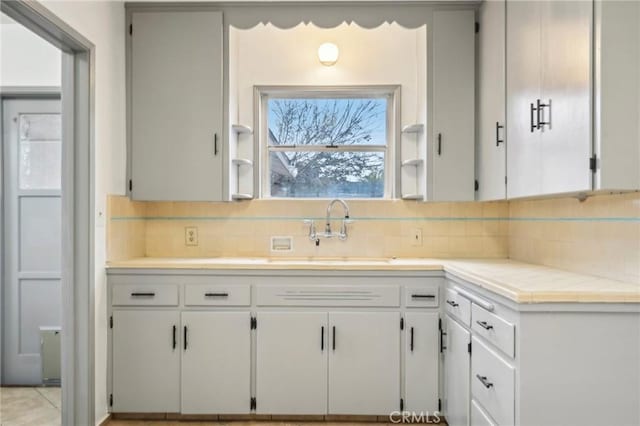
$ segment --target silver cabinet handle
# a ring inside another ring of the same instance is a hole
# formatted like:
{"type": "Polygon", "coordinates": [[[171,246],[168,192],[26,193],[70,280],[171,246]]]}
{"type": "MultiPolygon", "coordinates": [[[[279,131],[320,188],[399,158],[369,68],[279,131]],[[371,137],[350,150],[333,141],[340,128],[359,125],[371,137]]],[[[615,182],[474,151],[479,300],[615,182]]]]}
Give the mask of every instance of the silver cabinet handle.
{"type": "Polygon", "coordinates": [[[482,376],[478,374],[476,374],[476,378],[488,389],[492,387],[493,387],[493,383],[492,383],[488,381],[486,376],[482,376]]]}

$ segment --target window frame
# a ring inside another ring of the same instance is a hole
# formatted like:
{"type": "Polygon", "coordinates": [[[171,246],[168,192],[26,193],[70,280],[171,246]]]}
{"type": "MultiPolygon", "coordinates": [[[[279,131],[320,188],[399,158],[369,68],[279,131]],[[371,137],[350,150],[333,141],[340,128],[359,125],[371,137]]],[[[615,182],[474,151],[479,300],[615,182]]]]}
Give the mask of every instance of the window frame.
{"type": "MultiPolygon", "coordinates": [[[[395,197],[396,190],[399,186],[399,178],[397,159],[401,158],[399,150],[400,146],[400,107],[401,85],[369,85],[355,86],[351,85],[337,86],[254,86],[254,128],[259,130],[254,150],[256,154],[255,163],[259,165],[259,171],[256,175],[255,188],[260,188],[260,197],[264,199],[285,200],[327,200],[333,197],[280,197],[271,195],[270,186],[270,171],[268,163],[270,150],[268,143],[268,100],[273,98],[302,99],[376,98],[387,97],[386,128],[386,145],[350,145],[348,149],[304,146],[295,148],[299,151],[332,152],[383,152],[385,157],[384,166],[384,192],[382,197],[376,198],[367,197],[357,198],[350,198],[350,200],[389,200],[395,197]]],[[[284,146],[274,151],[291,151],[291,146],[284,146]]]]}

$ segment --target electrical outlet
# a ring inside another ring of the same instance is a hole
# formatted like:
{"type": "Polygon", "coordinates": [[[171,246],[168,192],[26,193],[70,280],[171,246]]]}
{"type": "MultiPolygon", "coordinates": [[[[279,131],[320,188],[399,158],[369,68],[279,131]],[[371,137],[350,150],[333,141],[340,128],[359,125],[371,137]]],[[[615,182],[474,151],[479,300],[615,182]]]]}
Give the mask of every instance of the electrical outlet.
{"type": "Polygon", "coordinates": [[[185,227],[185,245],[188,246],[197,246],[198,244],[198,231],[197,227],[185,227]]]}
{"type": "Polygon", "coordinates": [[[411,233],[411,245],[414,246],[422,246],[423,244],[422,233],[422,229],[420,228],[414,228],[411,233]]]}

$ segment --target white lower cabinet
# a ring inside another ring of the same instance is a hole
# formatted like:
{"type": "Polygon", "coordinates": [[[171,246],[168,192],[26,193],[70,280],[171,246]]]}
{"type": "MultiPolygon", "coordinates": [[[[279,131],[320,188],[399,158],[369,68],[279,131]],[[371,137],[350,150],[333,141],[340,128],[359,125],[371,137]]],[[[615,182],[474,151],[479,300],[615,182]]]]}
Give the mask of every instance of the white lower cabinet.
{"type": "Polygon", "coordinates": [[[331,312],[329,316],[330,338],[329,375],[329,414],[339,414],[386,415],[400,409],[400,312],[331,312]]]}
{"type": "Polygon", "coordinates": [[[251,360],[251,345],[250,312],[182,312],[182,340],[181,412],[185,414],[205,414],[210,413],[231,414],[249,413],[251,395],[250,382],[251,360]]]}
{"type": "Polygon", "coordinates": [[[146,310],[113,310],[112,356],[113,360],[113,412],[159,413],[180,411],[180,354],[179,341],[180,315],[178,311],[146,310]]]}
{"type": "Polygon", "coordinates": [[[445,373],[444,378],[444,387],[445,415],[447,422],[450,426],[465,426],[469,425],[469,391],[470,359],[469,346],[471,333],[449,316],[446,317],[446,331],[447,337],[444,352],[445,353],[444,364],[445,373]]]}
{"type": "Polygon", "coordinates": [[[497,426],[492,420],[484,411],[479,405],[476,401],[472,400],[471,405],[471,410],[470,419],[471,425],[476,426],[497,426]]]}
{"type": "Polygon", "coordinates": [[[257,314],[256,377],[256,412],[262,414],[312,414],[321,415],[327,413],[327,384],[328,316],[327,312],[261,312],[257,314]]]}
{"type": "Polygon", "coordinates": [[[438,386],[439,342],[439,331],[438,324],[440,315],[436,312],[410,312],[405,314],[405,326],[404,367],[405,397],[404,410],[418,413],[427,412],[431,415],[438,410],[439,391],[438,386]]]}

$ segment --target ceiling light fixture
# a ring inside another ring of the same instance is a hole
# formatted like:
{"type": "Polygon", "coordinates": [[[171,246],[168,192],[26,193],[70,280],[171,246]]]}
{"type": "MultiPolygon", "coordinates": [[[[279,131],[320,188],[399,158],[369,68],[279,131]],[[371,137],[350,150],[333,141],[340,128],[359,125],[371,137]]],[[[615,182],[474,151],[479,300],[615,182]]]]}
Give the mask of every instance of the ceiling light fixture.
{"type": "Polygon", "coordinates": [[[337,61],[339,56],[339,49],[335,44],[327,42],[320,45],[318,49],[318,56],[320,63],[326,66],[330,66],[334,65],[337,61]]]}

